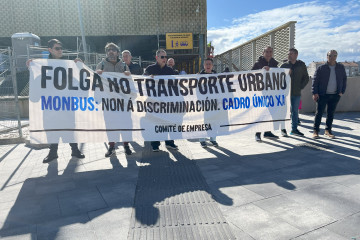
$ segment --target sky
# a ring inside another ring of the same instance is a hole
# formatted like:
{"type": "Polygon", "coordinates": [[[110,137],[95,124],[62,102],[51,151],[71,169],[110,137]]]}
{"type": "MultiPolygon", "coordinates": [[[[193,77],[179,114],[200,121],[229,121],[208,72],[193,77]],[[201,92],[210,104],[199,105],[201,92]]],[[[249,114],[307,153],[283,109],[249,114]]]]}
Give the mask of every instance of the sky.
{"type": "Polygon", "coordinates": [[[278,0],[270,1],[258,0],[254,1],[240,0],[208,0],[207,3],[207,39],[215,48],[215,55],[222,53],[290,21],[297,21],[295,28],[295,47],[299,52],[298,59],[303,60],[307,64],[313,61],[325,61],[327,50],[334,49],[338,51],[338,61],[360,61],[360,0],[354,0],[342,1],[338,0],[330,1],[319,0],[315,1],[306,1],[294,0],[290,1],[278,0]]]}

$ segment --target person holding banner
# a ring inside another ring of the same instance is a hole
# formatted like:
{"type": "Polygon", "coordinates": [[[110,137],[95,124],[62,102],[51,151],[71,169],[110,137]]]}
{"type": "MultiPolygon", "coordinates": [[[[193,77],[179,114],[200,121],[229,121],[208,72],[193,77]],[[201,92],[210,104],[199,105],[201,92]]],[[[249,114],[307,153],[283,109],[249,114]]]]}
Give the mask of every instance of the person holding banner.
{"type": "Polygon", "coordinates": [[[341,64],[336,62],[337,56],[337,50],[330,50],[327,54],[327,63],[318,67],[315,73],[314,78],[312,82],[312,89],[313,99],[316,103],[316,109],[313,129],[313,138],[315,139],[319,138],[319,129],[321,122],[322,115],[324,111],[327,105],[327,114],[325,131],[324,135],[332,140],[336,136],[331,132],[333,120],[336,107],[341,97],[345,92],[346,89],[347,77],[344,66],[341,64]]]}
{"type": "MultiPolygon", "coordinates": [[[[291,123],[292,129],[290,135],[300,136],[304,136],[304,134],[300,132],[297,128],[299,121],[298,115],[301,95],[301,90],[306,86],[309,81],[309,77],[305,63],[300,60],[297,60],[298,55],[298,51],[294,48],[289,48],[288,59],[289,61],[281,65],[281,68],[290,68],[291,84],[290,98],[291,100],[291,123]]],[[[281,132],[283,136],[287,136],[287,132],[283,128],[281,132]]]]}
{"type": "Polygon", "coordinates": [[[175,60],[173,58],[169,58],[167,62],[167,65],[173,69],[175,74],[175,75],[179,75],[179,71],[178,70],[174,68],[175,64],[175,60]]]}
{"type": "MultiPolygon", "coordinates": [[[[251,70],[266,69],[264,70],[269,71],[270,68],[277,68],[278,64],[278,63],[273,57],[273,48],[270,46],[268,46],[264,48],[263,52],[263,56],[260,56],[258,60],[253,66],[251,70]]],[[[279,137],[275,135],[270,131],[266,131],[268,132],[264,132],[264,138],[276,139],[280,138],[279,137]]],[[[261,134],[260,132],[256,132],[255,136],[255,140],[258,142],[261,142],[261,134]]]]}
{"type": "MultiPolygon", "coordinates": [[[[213,70],[213,59],[209,58],[206,58],[204,62],[204,69],[198,74],[216,74],[216,72],[217,71],[213,70]]],[[[210,144],[211,142],[213,146],[217,147],[218,145],[217,140],[216,142],[216,137],[210,137],[210,144]]],[[[199,139],[200,143],[203,148],[206,148],[207,146],[205,139],[206,138],[203,138],[199,139]]]]}
{"type": "Polygon", "coordinates": [[[126,50],[122,51],[122,59],[128,67],[131,74],[137,75],[141,75],[143,74],[143,70],[142,70],[140,65],[131,61],[132,60],[132,56],[130,51],[129,50],[126,50]]]}
{"type": "MultiPolygon", "coordinates": [[[[122,61],[119,57],[120,53],[120,49],[119,48],[115,43],[107,43],[105,47],[106,59],[102,59],[102,61],[97,65],[96,70],[97,74],[101,74],[104,72],[118,72],[123,73],[126,75],[130,75],[129,68],[127,64],[122,61]]],[[[115,154],[115,142],[109,142],[109,146],[108,150],[105,154],[105,157],[109,157],[115,154]]],[[[124,142],[123,144],[126,156],[127,155],[131,155],[132,153],[128,142],[124,142]]]]}
{"type": "MultiPolygon", "coordinates": [[[[165,50],[163,49],[158,49],[156,53],[156,63],[147,67],[145,70],[144,75],[148,75],[152,76],[159,75],[175,75],[174,71],[171,67],[167,66],[167,54],[165,50]]],[[[174,140],[167,140],[166,139],[165,144],[168,149],[178,150],[178,146],[174,144],[174,140]]],[[[153,141],[151,143],[153,153],[154,152],[159,152],[160,141],[153,141]]]]}
{"type": "MultiPolygon", "coordinates": [[[[66,60],[68,59],[63,57],[63,49],[62,44],[59,40],[55,39],[52,39],[48,41],[48,50],[50,54],[49,54],[48,58],[51,59],[62,59],[66,60]]],[[[43,159],[43,163],[48,163],[58,158],[57,149],[58,151],[58,144],[50,144],[50,147],[49,145],[50,150],[47,156],[43,159]]],[[[72,151],[71,156],[73,156],[79,158],[85,158],[85,155],[79,150],[78,145],[77,143],[68,143],[71,147],[72,151]]],[[[29,59],[26,63],[26,64],[28,68],[32,59],[29,59]]],[[[76,61],[81,61],[82,63],[81,59],[77,58],[73,61],[78,62],[76,61]]],[[[51,121],[51,119],[47,119],[47,121],[51,121]]]]}

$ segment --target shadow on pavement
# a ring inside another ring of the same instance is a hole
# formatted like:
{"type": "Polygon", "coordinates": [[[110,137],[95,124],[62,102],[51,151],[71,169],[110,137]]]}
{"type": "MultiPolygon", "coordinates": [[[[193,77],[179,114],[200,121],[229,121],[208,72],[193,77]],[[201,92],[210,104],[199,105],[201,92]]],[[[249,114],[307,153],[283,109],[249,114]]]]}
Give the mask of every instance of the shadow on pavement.
{"type": "MultiPolygon", "coordinates": [[[[79,159],[72,158],[62,175],[58,175],[58,163],[54,161],[48,165],[48,173],[46,177],[30,178],[24,182],[15,202],[8,214],[0,232],[1,237],[15,236],[29,233],[49,239],[55,239],[61,226],[92,221],[87,213],[97,211],[95,217],[115,209],[128,208],[135,208],[130,228],[161,225],[162,210],[171,205],[191,204],[204,205],[211,204],[215,201],[223,205],[232,206],[234,200],[222,192],[221,188],[236,186],[247,186],[257,184],[274,184],[281,187],[275,189],[267,185],[258,193],[265,197],[279,194],[284,191],[292,191],[298,189],[302,185],[296,181],[333,176],[360,174],[360,165],[358,150],[353,150],[338,144],[347,140],[353,147],[356,142],[348,139],[336,139],[332,141],[325,141],[321,139],[316,142],[309,138],[296,138],[308,146],[298,146],[282,141],[267,141],[255,147],[260,148],[265,148],[269,145],[278,147],[283,150],[271,153],[255,153],[251,155],[242,156],[224,147],[206,149],[215,156],[205,159],[193,160],[190,154],[184,154],[179,151],[161,151],[157,153],[151,153],[148,142],[143,149],[139,144],[131,143],[138,154],[142,154],[139,168],[129,156],[127,169],[123,167],[116,156],[110,158],[112,169],[79,172],[75,172],[79,159]],[[50,227],[46,230],[42,225],[50,227]]],[[[358,138],[342,132],[343,137],[358,138]]]]}

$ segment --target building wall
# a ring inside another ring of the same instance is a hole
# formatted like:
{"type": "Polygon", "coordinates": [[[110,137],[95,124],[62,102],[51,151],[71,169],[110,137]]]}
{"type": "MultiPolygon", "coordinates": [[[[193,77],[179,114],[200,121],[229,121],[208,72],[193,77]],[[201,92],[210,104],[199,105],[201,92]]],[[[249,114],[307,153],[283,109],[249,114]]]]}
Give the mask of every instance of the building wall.
{"type": "MultiPolygon", "coordinates": [[[[164,34],[168,32],[189,32],[205,34],[207,29],[206,6],[206,0],[183,0],[179,1],[165,0],[84,0],[80,0],[82,8],[83,23],[86,36],[143,35],[151,35],[164,34]],[[199,5],[199,13],[195,12],[199,5]]],[[[2,26],[0,29],[0,37],[8,37],[17,32],[31,32],[39,36],[81,36],[79,24],[77,0],[11,0],[13,1],[0,0],[2,3],[2,26]]]]}

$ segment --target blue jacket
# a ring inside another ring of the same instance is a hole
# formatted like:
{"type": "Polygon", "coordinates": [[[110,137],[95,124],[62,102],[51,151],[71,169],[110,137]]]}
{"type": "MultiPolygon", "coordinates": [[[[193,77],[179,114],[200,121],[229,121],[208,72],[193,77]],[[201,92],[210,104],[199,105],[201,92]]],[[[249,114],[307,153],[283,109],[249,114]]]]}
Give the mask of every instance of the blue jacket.
{"type": "MultiPolygon", "coordinates": [[[[330,75],[330,69],[328,63],[325,64],[320,66],[319,66],[316,71],[314,77],[312,81],[312,94],[314,94],[325,95],[326,93],[330,75]]],[[[336,94],[345,93],[346,87],[347,78],[344,66],[340,63],[336,63],[335,71],[336,77],[337,86],[337,90],[336,94]]]]}

